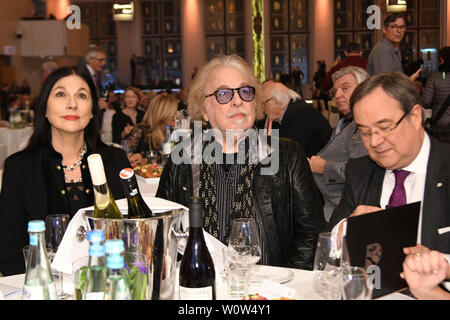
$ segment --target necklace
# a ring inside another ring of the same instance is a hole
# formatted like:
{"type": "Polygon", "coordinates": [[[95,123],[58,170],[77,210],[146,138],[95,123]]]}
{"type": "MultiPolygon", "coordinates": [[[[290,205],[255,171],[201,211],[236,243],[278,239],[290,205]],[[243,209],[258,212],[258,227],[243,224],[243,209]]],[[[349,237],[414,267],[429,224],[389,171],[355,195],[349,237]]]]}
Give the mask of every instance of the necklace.
{"type": "Polygon", "coordinates": [[[67,166],[63,165],[64,172],[65,171],[72,171],[81,165],[82,160],[84,156],[87,151],[87,147],[85,143],[80,154],[77,160],[73,165],[69,166],[67,166]]]}
{"type": "Polygon", "coordinates": [[[85,143],[84,145],[79,156],[77,160],[73,165],[69,166],[67,166],[63,165],[64,176],[65,178],[66,183],[77,183],[82,182],[82,177],[81,177],[78,179],[71,179],[66,175],[66,171],[72,171],[79,167],[81,164],[83,158],[87,151],[87,147],[85,143]]]}

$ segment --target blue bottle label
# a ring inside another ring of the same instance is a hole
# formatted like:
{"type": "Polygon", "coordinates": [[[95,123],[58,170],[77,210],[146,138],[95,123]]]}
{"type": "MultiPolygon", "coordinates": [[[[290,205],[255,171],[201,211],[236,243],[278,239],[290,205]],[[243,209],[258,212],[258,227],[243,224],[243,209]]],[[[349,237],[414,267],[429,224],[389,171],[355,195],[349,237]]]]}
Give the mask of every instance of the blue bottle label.
{"type": "Polygon", "coordinates": [[[30,245],[36,246],[38,243],[38,234],[32,233],[31,232],[29,237],[30,243],[30,245]]]}

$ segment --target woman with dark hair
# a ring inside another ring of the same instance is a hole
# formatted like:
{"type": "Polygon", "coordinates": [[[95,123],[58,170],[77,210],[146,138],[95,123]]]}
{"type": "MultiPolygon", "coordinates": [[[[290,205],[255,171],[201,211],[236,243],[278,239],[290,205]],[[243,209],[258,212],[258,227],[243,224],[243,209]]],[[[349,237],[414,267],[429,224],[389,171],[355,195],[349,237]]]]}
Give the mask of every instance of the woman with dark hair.
{"type": "Polygon", "coordinates": [[[145,112],[138,109],[140,102],[140,93],[138,89],[134,87],[127,87],[124,93],[123,106],[121,111],[114,114],[112,121],[113,142],[117,144],[121,144],[121,141],[127,137],[127,136],[137,124],[141,122],[143,118],[145,112]]]}
{"type": "Polygon", "coordinates": [[[115,199],[124,197],[120,182],[119,173],[121,169],[130,165],[125,153],[120,149],[107,146],[99,139],[98,119],[99,111],[95,87],[91,79],[69,67],[62,67],[51,73],[45,80],[36,106],[34,122],[35,129],[27,147],[23,150],[8,157],[5,161],[2,189],[0,195],[0,272],[7,275],[25,272],[22,249],[28,242],[26,223],[31,220],[44,220],[48,214],[68,214],[72,216],[81,208],[93,205],[94,201],[92,183],[86,157],[94,152],[102,155],[107,181],[115,199]]]}
{"type": "Polygon", "coordinates": [[[421,101],[424,108],[428,109],[432,109],[433,133],[438,139],[444,142],[450,143],[450,107],[447,107],[446,111],[437,120],[436,118],[442,108],[445,107],[444,103],[450,94],[450,47],[443,47],[439,52],[439,59],[440,63],[438,72],[432,74],[427,81],[423,93],[421,101]]]}

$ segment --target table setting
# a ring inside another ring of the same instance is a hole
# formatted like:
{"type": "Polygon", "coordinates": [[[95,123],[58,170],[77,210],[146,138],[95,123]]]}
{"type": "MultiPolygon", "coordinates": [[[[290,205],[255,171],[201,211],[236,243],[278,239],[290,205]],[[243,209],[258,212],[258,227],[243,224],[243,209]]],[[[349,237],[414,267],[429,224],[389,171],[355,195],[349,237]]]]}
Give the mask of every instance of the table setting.
{"type": "MultiPolygon", "coordinates": [[[[345,241],[337,240],[336,235],[325,233],[319,237],[313,271],[263,265],[257,264],[261,256],[259,236],[254,219],[238,219],[232,222],[232,229],[228,244],[224,244],[203,230],[205,239],[214,264],[216,283],[216,300],[241,300],[245,299],[262,300],[321,300],[370,299],[370,291],[367,285],[367,274],[363,269],[347,265],[345,255],[345,241]],[[318,273],[325,272],[334,276],[330,278],[318,277],[318,273]]],[[[89,243],[85,240],[79,241],[81,225],[87,232],[92,226],[92,219],[87,219],[86,212],[93,208],[84,208],[79,211],[65,228],[64,236],[59,243],[51,265],[58,294],[61,300],[75,300],[81,298],[80,286],[80,270],[87,265],[89,243]]],[[[155,197],[144,197],[145,201],[154,211],[181,210],[180,219],[170,224],[171,234],[177,234],[176,252],[183,253],[186,241],[185,228],[176,228],[188,224],[186,213],[188,209],[176,203],[155,197]]],[[[158,300],[179,300],[179,278],[180,262],[175,253],[167,249],[165,264],[165,282],[161,283],[157,296],[158,300]]],[[[22,296],[22,289],[24,282],[24,274],[0,278],[0,298],[8,300],[20,300],[22,296]]],[[[147,287],[138,286],[136,290],[141,290],[140,297],[135,299],[151,300],[155,294],[152,281],[151,267],[142,273],[148,273],[147,287]]],[[[413,298],[401,293],[393,293],[380,299],[408,300],[413,298]]],[[[126,199],[120,199],[116,201],[120,210],[126,210],[126,199]]],[[[152,265],[143,257],[140,265],[152,265]]],[[[57,225],[54,219],[48,225],[57,225]]]]}

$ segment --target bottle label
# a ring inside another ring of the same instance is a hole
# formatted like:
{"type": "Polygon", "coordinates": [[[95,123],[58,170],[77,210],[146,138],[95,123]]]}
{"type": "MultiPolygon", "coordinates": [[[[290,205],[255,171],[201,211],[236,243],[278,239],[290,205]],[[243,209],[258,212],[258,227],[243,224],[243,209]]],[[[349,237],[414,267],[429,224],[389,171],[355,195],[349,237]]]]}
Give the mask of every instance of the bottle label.
{"type": "Polygon", "coordinates": [[[104,298],[104,292],[90,292],[88,293],[84,293],[83,296],[83,300],[103,300],[104,298]]]}
{"type": "Polygon", "coordinates": [[[171,153],[171,144],[169,143],[164,143],[163,146],[163,151],[162,149],[163,154],[165,154],[166,155],[171,153]]]}
{"type": "Polygon", "coordinates": [[[212,300],[213,298],[213,287],[211,286],[199,288],[191,288],[180,286],[179,292],[180,294],[180,300],[212,300]]]}
{"type": "Polygon", "coordinates": [[[29,236],[30,245],[35,246],[38,244],[38,234],[36,233],[30,233],[29,236]]]}
{"type": "Polygon", "coordinates": [[[134,170],[130,168],[125,168],[121,170],[119,175],[120,177],[121,178],[126,180],[132,178],[134,174],[134,170]]]}
{"type": "Polygon", "coordinates": [[[34,286],[24,285],[23,292],[23,299],[26,300],[58,300],[57,296],[56,289],[53,282],[45,286],[34,286]]]}

